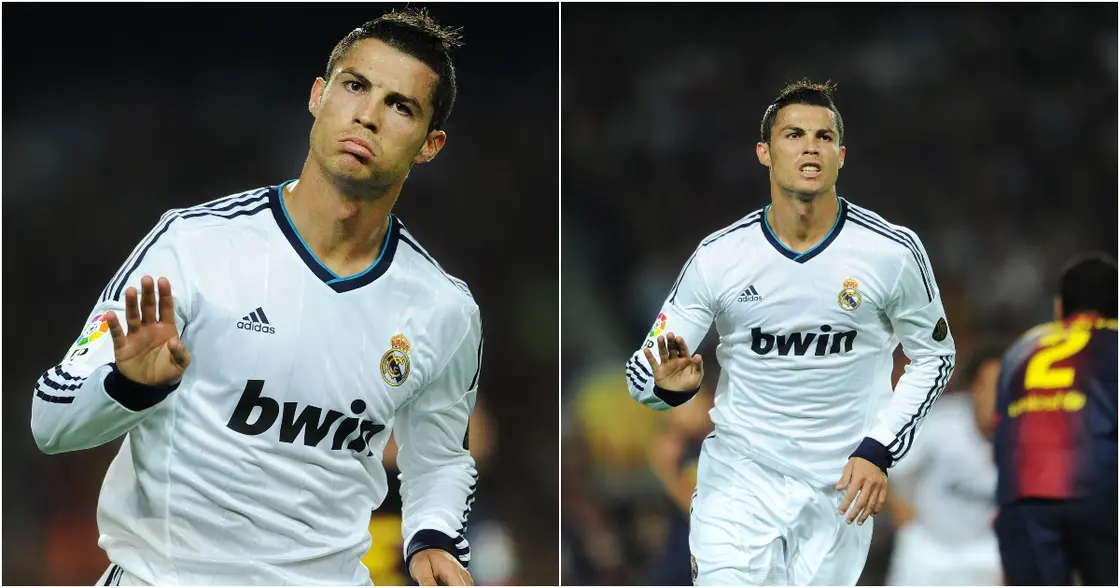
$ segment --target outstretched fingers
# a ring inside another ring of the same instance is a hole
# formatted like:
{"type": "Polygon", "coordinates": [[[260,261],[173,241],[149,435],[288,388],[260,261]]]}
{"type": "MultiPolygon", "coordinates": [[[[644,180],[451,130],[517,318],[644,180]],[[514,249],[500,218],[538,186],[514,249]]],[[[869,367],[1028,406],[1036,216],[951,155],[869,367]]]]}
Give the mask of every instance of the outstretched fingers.
{"type": "Polygon", "coordinates": [[[125,293],[125,319],[129,332],[134,332],[141,326],[141,314],[138,299],[138,290],[134,287],[129,287],[125,293]]]}
{"type": "Polygon", "coordinates": [[[144,276],[141,280],[140,307],[140,314],[141,324],[146,325],[156,322],[157,309],[155,286],[154,280],[149,276],[144,276]]]}
{"type": "Polygon", "coordinates": [[[690,356],[688,346],[683,337],[677,336],[676,335],[675,340],[676,346],[678,351],[679,357],[684,358],[689,358],[690,356]]]}
{"type": "Polygon", "coordinates": [[[158,285],[159,299],[158,303],[159,311],[158,321],[165,324],[175,325],[175,314],[174,301],[169,280],[161,277],[158,281],[158,285]]]}
{"type": "Polygon", "coordinates": [[[121,326],[120,321],[115,312],[110,310],[106,313],[105,318],[108,325],[113,344],[115,349],[118,349],[125,344],[125,333],[121,326]]]}
{"type": "Polygon", "coordinates": [[[657,336],[657,343],[661,365],[668,361],[671,356],[668,349],[667,345],[666,336],[657,336]]]}

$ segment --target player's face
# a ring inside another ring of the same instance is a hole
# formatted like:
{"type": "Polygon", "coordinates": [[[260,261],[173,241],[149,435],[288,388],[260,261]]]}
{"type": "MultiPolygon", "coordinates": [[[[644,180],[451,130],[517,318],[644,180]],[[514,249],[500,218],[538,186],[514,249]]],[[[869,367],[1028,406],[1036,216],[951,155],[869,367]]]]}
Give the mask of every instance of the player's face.
{"type": "Polygon", "coordinates": [[[827,107],[799,104],[783,107],[777,114],[769,144],[758,143],[757,154],[761,163],[770,168],[771,181],[788,193],[810,196],[816,196],[830,191],[835,185],[839,170],[843,164],[846,151],[839,143],[839,132],[832,112],[827,107]]]}
{"type": "Polygon", "coordinates": [[[413,164],[431,161],[442,147],[446,138],[444,131],[427,131],[434,112],[432,98],[438,75],[424,63],[375,39],[365,39],[354,44],[338,63],[328,82],[319,77],[313,85],[309,108],[315,117],[310,140],[312,154],[328,175],[337,182],[375,188],[384,188],[403,180],[413,164]]]}

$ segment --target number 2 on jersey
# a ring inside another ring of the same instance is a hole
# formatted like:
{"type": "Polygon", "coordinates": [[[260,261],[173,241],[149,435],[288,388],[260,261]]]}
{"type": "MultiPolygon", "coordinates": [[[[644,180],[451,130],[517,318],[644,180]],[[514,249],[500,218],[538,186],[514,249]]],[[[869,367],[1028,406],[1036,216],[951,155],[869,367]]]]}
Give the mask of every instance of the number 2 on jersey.
{"type": "Polygon", "coordinates": [[[1043,337],[1040,341],[1040,348],[1028,363],[1025,374],[1024,385],[1027,390],[1043,390],[1071,388],[1075,380],[1075,369],[1071,367],[1053,367],[1053,364],[1072,357],[1087,345],[1091,337],[1091,332],[1087,329],[1067,329],[1043,337]]]}

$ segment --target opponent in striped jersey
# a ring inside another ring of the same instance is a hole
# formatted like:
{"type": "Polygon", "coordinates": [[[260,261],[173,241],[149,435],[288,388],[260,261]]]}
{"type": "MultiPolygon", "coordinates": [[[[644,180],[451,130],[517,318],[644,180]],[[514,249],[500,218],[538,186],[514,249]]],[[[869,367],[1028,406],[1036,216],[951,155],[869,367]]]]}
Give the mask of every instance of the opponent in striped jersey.
{"type": "Polygon", "coordinates": [[[464,534],[477,476],[465,439],[480,375],[482,336],[479,309],[464,283],[446,274],[390,211],[413,164],[432,160],[446,141],[442,129],[455,94],[450,52],[458,36],[417,11],[391,13],[352,31],[333,51],[325,77],[315,80],[311,95],[311,150],[299,179],[166,213],[107,284],[83,331],[59,364],[48,369],[36,383],[31,426],[40,449],[48,453],[77,451],[125,437],[104,481],[98,507],[99,543],[115,566],[114,582],[149,584],[324,584],[366,585],[371,577],[360,561],[370,545],[369,513],[384,500],[388,487],[381,454],[392,430],[399,446],[405,561],[415,579],[424,584],[469,585],[469,549],[464,534]]]}
{"type": "Polygon", "coordinates": [[[998,472],[999,513],[995,524],[1007,585],[1073,585],[1076,571],[1082,585],[1116,585],[1118,540],[1117,483],[1117,267],[1113,258],[1095,253],[1071,262],[1063,273],[1055,310],[1057,321],[1039,326],[1026,334],[1004,354],[996,401],[995,453],[998,472]]]}
{"type": "Polygon", "coordinates": [[[871,524],[863,525],[885,500],[887,469],[905,457],[924,417],[943,390],[953,371],[955,350],[928,257],[917,235],[837,196],[834,182],[844,158],[843,124],[827,86],[799,83],[786,88],[764,115],[758,159],[770,169],[772,204],[703,240],[682,270],[642,347],[627,361],[626,376],[631,396],[652,408],[663,411],[690,400],[702,381],[702,358],[687,351],[700,343],[713,323],[719,336],[717,355],[721,369],[712,416],[715,434],[704,443],[691,519],[690,542],[698,584],[854,584],[859,578],[870,543],[871,524]],[[900,382],[891,390],[892,355],[900,341],[911,362],[900,382]]]}

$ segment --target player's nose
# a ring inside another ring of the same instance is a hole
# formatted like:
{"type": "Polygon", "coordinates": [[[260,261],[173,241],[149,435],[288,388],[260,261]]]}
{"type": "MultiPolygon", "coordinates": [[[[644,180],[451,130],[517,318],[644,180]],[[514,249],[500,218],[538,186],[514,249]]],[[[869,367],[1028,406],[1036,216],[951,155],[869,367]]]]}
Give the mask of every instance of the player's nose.
{"type": "Polygon", "coordinates": [[[355,122],[365,127],[375,134],[376,134],[381,126],[384,114],[384,108],[378,101],[370,100],[369,103],[362,105],[358,110],[356,114],[355,122]]]}

